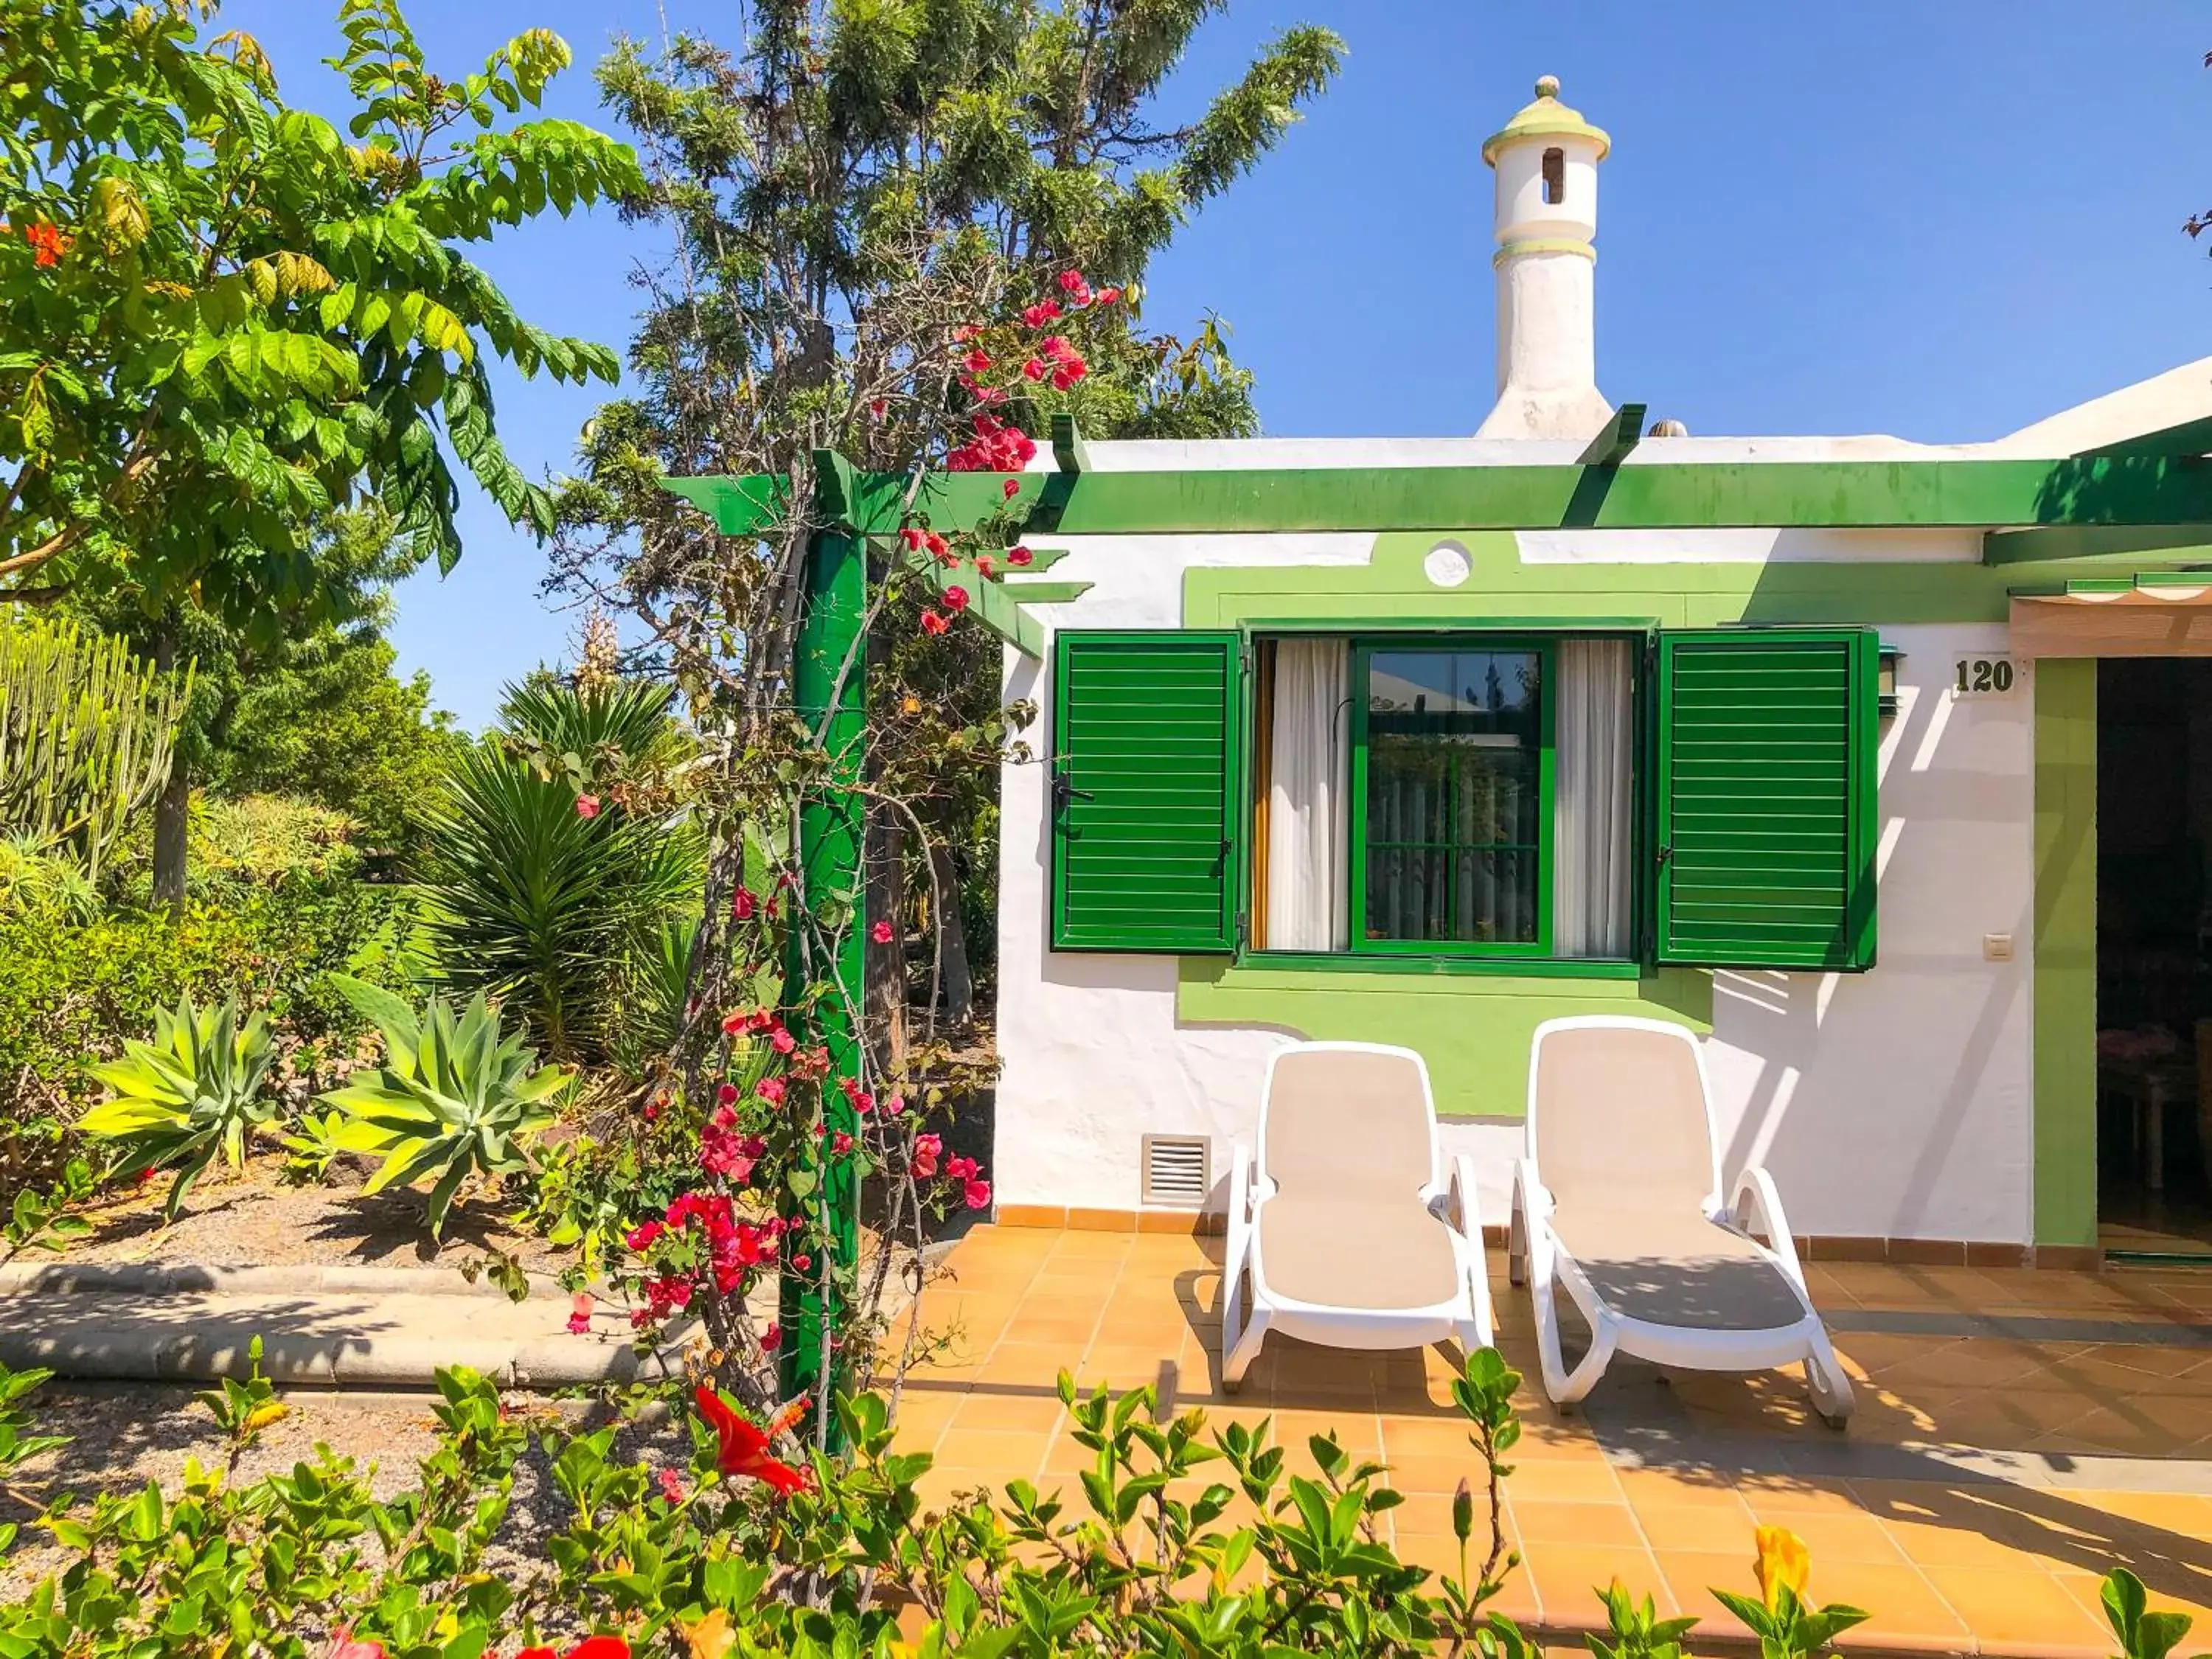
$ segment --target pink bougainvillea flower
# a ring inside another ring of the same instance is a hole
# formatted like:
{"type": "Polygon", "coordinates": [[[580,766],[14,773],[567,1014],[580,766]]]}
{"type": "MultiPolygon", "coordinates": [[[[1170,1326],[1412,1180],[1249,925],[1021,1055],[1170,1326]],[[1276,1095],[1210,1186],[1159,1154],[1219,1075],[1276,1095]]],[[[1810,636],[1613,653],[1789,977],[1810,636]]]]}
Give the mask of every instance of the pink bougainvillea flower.
{"type": "Polygon", "coordinates": [[[1026,567],[1033,562],[1034,556],[1031,550],[1024,545],[1018,545],[1008,551],[1006,556],[1009,565],[1018,567],[1026,567]]]}
{"type": "Polygon", "coordinates": [[[808,1271],[812,1264],[811,1255],[806,1254],[799,1254],[793,1258],[792,1264],[794,1269],[802,1273],[808,1271]]]}
{"type": "Polygon", "coordinates": [[[920,551],[924,544],[925,532],[913,527],[901,529],[899,535],[901,540],[908,551],[920,551]]]}
{"type": "Polygon", "coordinates": [[[1002,498],[1010,500],[1018,494],[1020,486],[1018,478],[1008,477],[1002,483],[1002,498]]]}
{"type": "Polygon", "coordinates": [[[878,945],[887,945],[892,942],[896,935],[896,930],[888,920],[878,920],[871,927],[870,933],[871,941],[878,945]]]}
{"type": "Polygon", "coordinates": [[[896,1116],[902,1115],[905,1109],[906,1104],[902,1097],[895,1095],[886,1102],[885,1109],[888,1115],[896,1116]]]}
{"type": "Polygon", "coordinates": [[[1042,356],[1055,361],[1064,361],[1073,354],[1073,349],[1066,338],[1060,335],[1052,335],[1041,341],[1038,349],[1042,356]]]}
{"type": "Polygon", "coordinates": [[[787,1096],[787,1085],[781,1078],[770,1077],[762,1079],[756,1085],[756,1095],[773,1104],[781,1104],[787,1096]]]}
{"type": "Polygon", "coordinates": [[[386,1659],[385,1650],[380,1643],[371,1640],[355,1640],[349,1626],[336,1632],[328,1659],[386,1659]]]}
{"type": "Polygon", "coordinates": [[[685,1494],[682,1474],[678,1469],[664,1466],[656,1472],[656,1480],[665,1499],[672,1505],[683,1503],[685,1494]]]}
{"type": "Polygon", "coordinates": [[[717,1099],[720,1103],[726,1105],[734,1103],[738,1097],[738,1091],[735,1085],[726,1082],[717,1087],[717,1099]]]}
{"type": "Polygon", "coordinates": [[[971,322],[958,325],[953,331],[953,337],[956,342],[963,343],[979,337],[983,334],[984,331],[981,325],[971,322]]]}
{"type": "Polygon", "coordinates": [[[983,555],[977,557],[975,562],[979,574],[986,580],[991,579],[995,574],[994,562],[989,555],[983,555]]]}
{"type": "Polygon", "coordinates": [[[589,1292],[577,1292],[572,1299],[572,1311],[566,1323],[569,1333],[579,1334],[588,1334],[592,1327],[593,1299],[589,1292]]]}
{"type": "Polygon", "coordinates": [[[1063,292],[1072,295],[1086,290],[1088,287],[1086,280],[1079,270],[1071,269],[1060,273],[1057,283],[1063,292]]]}
{"type": "Polygon", "coordinates": [[[721,1023],[722,1032],[726,1036],[735,1036],[743,1033],[747,1026],[749,1016],[741,1011],[726,1015],[721,1023]]]}
{"type": "Polygon", "coordinates": [[[886,402],[882,399],[874,399],[869,405],[869,411],[872,418],[879,421],[884,418],[886,411],[886,402]]]}
{"type": "Polygon", "coordinates": [[[584,793],[577,796],[574,803],[575,811],[579,817],[586,819],[595,818],[601,811],[601,802],[598,794],[584,793]]]}
{"type": "Polygon", "coordinates": [[[1027,308],[1022,314],[1024,324],[1031,329],[1040,329],[1062,314],[1058,302],[1048,300],[1027,308]]]}
{"type": "Polygon", "coordinates": [[[764,1352],[774,1353],[780,1348],[782,1343],[782,1333],[779,1324],[772,1322],[763,1330],[759,1340],[761,1347],[764,1352]]]}
{"type": "Polygon", "coordinates": [[[772,1030],[778,1028],[778,1020],[775,1012],[765,1006],[754,1011],[748,1018],[749,1029],[755,1031],[772,1030]]]}
{"type": "Polygon", "coordinates": [[[560,1659],[633,1659],[630,1646],[623,1638],[611,1635],[597,1635],[585,1639],[568,1650],[560,1659]]]}
{"type": "Polygon", "coordinates": [[[796,1048],[796,1039],[789,1030],[779,1024],[773,1029],[770,1036],[770,1044],[777,1054],[788,1056],[796,1048]]]}
{"type": "Polygon", "coordinates": [[[923,545],[930,555],[941,562],[950,556],[951,551],[949,545],[942,536],[933,532],[928,532],[923,537],[923,545]]]}
{"type": "Polygon", "coordinates": [[[854,1144],[852,1137],[848,1133],[840,1131],[833,1137],[832,1153],[842,1156],[850,1152],[854,1144]]]}
{"type": "Polygon", "coordinates": [[[956,613],[964,611],[970,601],[970,597],[963,586],[953,586],[946,588],[943,595],[944,602],[947,609],[956,613]]]}
{"type": "Polygon", "coordinates": [[[647,1122],[656,1121],[662,1109],[663,1102],[658,1097],[647,1101],[642,1109],[642,1114],[647,1122]]]}
{"type": "Polygon", "coordinates": [[[747,888],[741,886],[734,891],[732,900],[732,913],[734,920],[741,922],[751,920],[758,902],[757,896],[747,888]]]}
{"type": "Polygon", "coordinates": [[[992,360],[988,354],[980,349],[971,349],[964,360],[965,365],[970,374],[981,374],[992,366],[992,360]]]}
{"type": "Polygon", "coordinates": [[[917,1137],[914,1146],[911,1161],[912,1172],[919,1178],[927,1179],[937,1174],[942,1151],[941,1138],[933,1133],[926,1133],[917,1137]]]}
{"type": "Polygon", "coordinates": [[[1048,372],[1048,365],[1040,358],[1033,356],[1025,361],[1021,372],[1032,381],[1042,381],[1048,372]]]}
{"type": "Polygon", "coordinates": [[[950,625],[949,620],[935,611],[926,609],[921,614],[921,625],[925,633],[933,635],[940,635],[948,631],[950,625]]]}
{"type": "Polygon", "coordinates": [[[988,1207],[991,1200],[991,1187],[989,1182],[978,1179],[970,1179],[964,1185],[964,1198],[967,1207],[972,1210],[981,1210],[988,1207]]]}
{"type": "Polygon", "coordinates": [[[1112,305],[1120,300],[1123,290],[1118,286],[1109,286],[1097,290],[1095,296],[1095,303],[1101,305],[1112,305]]]}
{"type": "Polygon", "coordinates": [[[641,1223],[626,1236],[626,1243],[632,1251],[641,1253],[650,1248],[664,1231],[663,1223],[653,1219],[647,1219],[641,1223]]]}

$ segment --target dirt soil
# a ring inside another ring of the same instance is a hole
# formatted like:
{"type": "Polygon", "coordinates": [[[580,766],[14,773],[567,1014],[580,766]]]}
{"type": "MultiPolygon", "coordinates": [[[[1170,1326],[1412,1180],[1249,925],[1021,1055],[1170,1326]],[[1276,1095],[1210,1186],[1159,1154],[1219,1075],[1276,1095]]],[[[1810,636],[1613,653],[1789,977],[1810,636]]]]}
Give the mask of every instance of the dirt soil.
{"type": "MultiPolygon", "coordinates": [[[[29,1522],[37,1511],[23,1500],[74,1494],[83,1507],[98,1493],[127,1494],[154,1479],[173,1496],[190,1455],[210,1468],[222,1468],[228,1448],[209,1413],[185,1386],[50,1382],[29,1398],[30,1435],[69,1434],[72,1441],[27,1463],[0,1492],[0,1521],[29,1522]]],[[[416,1485],[416,1462],[435,1448],[436,1429],[430,1394],[332,1393],[300,1389],[282,1395],[290,1410],[242,1455],[230,1480],[236,1486],[315,1458],[318,1442],[374,1468],[372,1489],[382,1499],[416,1485]]],[[[544,1561],[543,1539],[567,1526],[570,1506],[553,1482],[538,1435],[516,1470],[513,1504],[486,1565],[519,1583],[532,1561],[544,1561]]],[[[691,1440],[684,1422],[660,1416],[652,1425],[626,1425],[617,1436],[617,1458],[688,1468],[691,1440]]],[[[33,1527],[27,1527],[14,1552],[0,1564],[0,1601],[13,1601],[69,1559],[33,1527]]],[[[508,1410],[553,1425],[565,1415],[544,1401],[519,1395],[508,1398],[508,1410]]]]}
{"type": "Polygon", "coordinates": [[[325,1186],[284,1185],[281,1155],[250,1157],[242,1170],[212,1165],[191,1188],[178,1220],[165,1226],[161,1216],[169,1183],[159,1175],[131,1196],[87,1210],[95,1231],[68,1248],[70,1263],[173,1262],[218,1267],[295,1266],[458,1267],[495,1250],[516,1256],[528,1271],[557,1274],[572,1258],[535,1235],[514,1231],[507,1224],[504,1204],[478,1194],[457,1200],[448,1212],[442,1242],[431,1240],[425,1222],[424,1195],[395,1188],[367,1197],[359,1189],[368,1169],[352,1170],[341,1159],[325,1186]]]}

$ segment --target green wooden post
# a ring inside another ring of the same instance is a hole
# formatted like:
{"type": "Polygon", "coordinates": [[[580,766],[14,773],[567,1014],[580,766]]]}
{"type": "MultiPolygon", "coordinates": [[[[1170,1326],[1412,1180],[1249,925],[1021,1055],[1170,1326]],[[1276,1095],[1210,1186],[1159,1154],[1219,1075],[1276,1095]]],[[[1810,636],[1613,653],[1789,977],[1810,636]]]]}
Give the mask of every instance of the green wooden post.
{"type": "MultiPolygon", "coordinates": [[[[803,960],[796,927],[787,964],[787,1000],[798,1004],[810,986],[834,979],[840,991],[817,999],[808,1036],[828,1049],[831,1069],[823,1088],[828,1132],[858,1134],[858,1118],[836,1079],[859,1075],[865,951],[865,805],[859,790],[866,750],[865,646],[860,642],[866,603],[865,541],[858,535],[824,532],[813,538],[807,554],[804,602],[793,670],[794,708],[809,727],[821,729],[829,763],[825,778],[800,804],[799,859],[809,906],[841,918],[834,960],[803,960]]],[[[836,1385],[835,1370],[823,1365],[825,1336],[836,1329],[840,1310],[821,1291],[821,1262],[802,1274],[787,1269],[781,1279],[781,1384],[785,1399],[836,1385]]],[[[851,1162],[817,1146],[809,1165],[818,1176],[817,1191],[793,1207],[822,1216],[836,1264],[849,1269],[857,1256],[857,1186],[851,1162]]]]}

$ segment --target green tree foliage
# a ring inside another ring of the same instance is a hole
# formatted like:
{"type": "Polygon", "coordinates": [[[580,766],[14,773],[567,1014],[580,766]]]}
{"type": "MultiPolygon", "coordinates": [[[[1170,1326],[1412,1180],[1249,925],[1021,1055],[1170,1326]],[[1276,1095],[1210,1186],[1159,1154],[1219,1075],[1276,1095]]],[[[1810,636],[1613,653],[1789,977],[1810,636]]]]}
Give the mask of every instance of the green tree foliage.
{"type": "Polygon", "coordinates": [[[540,683],[509,689],[499,735],[464,752],[426,813],[419,884],[441,979],[464,993],[495,995],[558,1060],[600,1062],[613,1052],[622,1009],[660,956],[665,926],[696,904],[704,856],[696,830],[660,781],[660,771],[682,748],[667,688],[617,684],[585,691],[540,683]]]}
{"type": "Polygon", "coordinates": [[[66,850],[87,877],[95,878],[131,815],[149,802],[168,777],[178,725],[191,691],[131,655],[125,642],[76,626],[19,619],[0,626],[0,829],[11,836],[13,855],[66,850]]]}
{"type": "Polygon", "coordinates": [[[574,123],[546,119],[507,125],[569,60],[566,46],[544,29],[519,35],[474,74],[447,79],[429,72],[394,0],[341,0],[339,68],[359,105],[348,131],[283,104],[261,48],[237,31],[202,41],[194,3],[0,3],[0,455],[15,471],[0,500],[0,572],[18,591],[127,586],[149,614],[188,607],[264,638],[321,610],[313,532],[326,514],[369,489],[394,512],[414,559],[458,559],[456,459],[516,522],[550,529],[550,503],[508,459],[494,431],[488,359],[570,381],[616,378],[611,352],[531,327],[460,247],[541,214],[639,188],[629,149],[574,123]]]}

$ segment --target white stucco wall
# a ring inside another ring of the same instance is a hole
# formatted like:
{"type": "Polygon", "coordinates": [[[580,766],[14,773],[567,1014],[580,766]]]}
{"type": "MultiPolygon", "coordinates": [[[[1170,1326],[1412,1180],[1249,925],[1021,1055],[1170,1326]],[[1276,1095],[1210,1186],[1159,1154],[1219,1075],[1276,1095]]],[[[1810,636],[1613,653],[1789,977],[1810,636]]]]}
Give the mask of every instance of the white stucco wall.
{"type": "MultiPolygon", "coordinates": [[[[1884,639],[1902,647],[1901,711],[1886,729],[1882,756],[1879,966],[1866,975],[1719,974],[1710,1045],[1728,1174],[1756,1156],[1774,1170],[1799,1231],[1826,1234],[2026,1241],[2031,1237],[2032,692],[2026,677],[2007,696],[1959,701],[1948,693],[1956,656],[2003,649],[2001,625],[1884,628],[1884,639]],[[1987,934],[2011,935],[2011,961],[1984,960],[1987,934]]],[[[1225,1179],[1232,1142],[1250,1137],[1266,1054],[1295,1032],[1178,1026],[1174,959],[1049,951],[1045,769],[1041,761],[1006,768],[1000,897],[997,1194],[1001,1203],[1131,1210],[1139,1205],[1141,1136],[1199,1133],[1212,1137],[1217,1182],[1225,1179]]],[[[1359,563],[1374,540],[1364,534],[1079,538],[1053,574],[1098,584],[1062,614],[1084,628],[1178,626],[1183,571],[1194,564],[1359,563]]],[[[1808,540],[1771,532],[1731,532],[1723,558],[1969,556],[1951,532],[1822,532],[1808,540]]],[[[1516,1122],[1449,1123],[1446,1140],[1476,1158],[1486,1218],[1502,1221],[1521,1129],[1516,1122]]],[[[1008,695],[1050,705],[1046,665],[1008,653],[1008,695]]],[[[1580,532],[1523,554],[1586,562],[1608,540],[1580,532]]],[[[1666,558],[1674,548],[1632,535],[1615,550],[1632,562],[1666,558]]]]}

